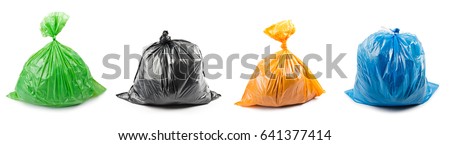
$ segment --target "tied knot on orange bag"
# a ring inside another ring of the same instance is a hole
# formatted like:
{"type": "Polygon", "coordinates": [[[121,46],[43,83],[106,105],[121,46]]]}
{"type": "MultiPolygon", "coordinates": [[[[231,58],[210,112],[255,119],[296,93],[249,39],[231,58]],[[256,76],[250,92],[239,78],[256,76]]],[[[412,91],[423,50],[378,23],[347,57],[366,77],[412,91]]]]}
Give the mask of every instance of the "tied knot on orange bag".
{"type": "Polygon", "coordinates": [[[291,35],[295,33],[296,30],[294,26],[291,21],[292,20],[285,20],[287,21],[282,21],[269,27],[265,29],[264,33],[271,37],[272,38],[282,43],[281,47],[283,50],[287,50],[287,46],[286,44],[287,40],[291,35]]]}
{"type": "Polygon", "coordinates": [[[273,54],[269,55],[259,62],[249,81],[241,100],[235,104],[242,106],[261,106],[278,107],[304,103],[324,93],[324,91],[315,77],[304,63],[296,56],[289,51],[286,44],[287,41],[290,36],[295,33],[296,29],[290,20],[286,20],[277,23],[265,29],[264,33],[276,40],[282,43],[281,48],[283,49],[273,54]]]}

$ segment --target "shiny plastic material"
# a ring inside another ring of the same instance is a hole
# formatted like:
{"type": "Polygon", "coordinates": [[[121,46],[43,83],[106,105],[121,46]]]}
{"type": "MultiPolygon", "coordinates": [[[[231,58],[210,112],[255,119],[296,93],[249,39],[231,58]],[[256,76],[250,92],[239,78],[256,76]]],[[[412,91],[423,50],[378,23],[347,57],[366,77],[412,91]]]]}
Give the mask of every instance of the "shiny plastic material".
{"type": "Polygon", "coordinates": [[[103,86],[96,82],[91,75],[88,67],[77,53],[70,48],[57,41],[55,37],[63,28],[69,18],[69,16],[61,12],[54,12],[45,17],[41,24],[41,32],[44,37],[51,36],[53,40],[36,53],[31,56],[25,64],[21,73],[14,92],[10,93],[8,97],[25,102],[38,105],[54,107],[62,107],[76,105],[82,103],[91,98],[99,95],[106,90],[103,86]]]}
{"type": "Polygon", "coordinates": [[[156,42],[144,50],[137,73],[134,80],[134,84],[129,91],[116,95],[120,98],[136,104],[147,105],[163,105],[186,104],[195,105],[202,104],[206,104],[220,96],[220,94],[210,90],[205,79],[203,69],[203,59],[200,49],[193,43],[183,40],[171,40],[167,31],[164,31],[159,42],[156,42]]]}
{"type": "Polygon", "coordinates": [[[294,34],[296,29],[290,20],[280,22],[269,27],[264,31],[267,35],[276,40],[282,42],[281,50],[265,58],[259,62],[246,88],[241,101],[236,103],[237,105],[244,106],[255,106],[253,105],[276,107],[304,103],[322,94],[324,91],[315,77],[304,63],[287,49],[286,42],[289,37],[294,34]]]}
{"type": "Polygon", "coordinates": [[[427,81],[425,73],[425,60],[424,51],[420,42],[415,35],[407,33],[399,33],[399,29],[393,29],[395,30],[380,31],[371,35],[359,45],[357,56],[357,70],[356,81],[353,89],[346,91],[346,94],[352,98],[355,102],[375,106],[403,106],[421,104],[427,101],[438,87],[438,85],[427,81]]]}

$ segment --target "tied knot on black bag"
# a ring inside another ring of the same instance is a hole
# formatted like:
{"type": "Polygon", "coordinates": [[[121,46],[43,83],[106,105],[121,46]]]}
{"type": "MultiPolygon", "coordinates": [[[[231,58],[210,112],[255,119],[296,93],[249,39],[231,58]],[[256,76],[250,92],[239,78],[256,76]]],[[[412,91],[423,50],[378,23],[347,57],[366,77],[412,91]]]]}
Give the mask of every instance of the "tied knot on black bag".
{"type": "Polygon", "coordinates": [[[169,34],[167,30],[165,30],[160,38],[160,43],[163,44],[171,40],[171,37],[167,35],[169,34]]]}

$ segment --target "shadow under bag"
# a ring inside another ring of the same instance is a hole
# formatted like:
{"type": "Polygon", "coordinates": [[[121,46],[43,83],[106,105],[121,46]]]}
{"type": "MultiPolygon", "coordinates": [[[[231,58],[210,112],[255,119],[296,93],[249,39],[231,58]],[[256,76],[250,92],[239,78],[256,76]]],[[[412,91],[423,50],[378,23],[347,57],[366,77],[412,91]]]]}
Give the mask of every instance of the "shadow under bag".
{"type": "Polygon", "coordinates": [[[161,105],[184,104],[190,104],[194,105],[201,104],[206,104],[220,96],[220,94],[210,90],[205,80],[203,69],[203,60],[201,52],[197,45],[185,40],[171,40],[167,31],[164,31],[159,42],[156,42],[144,50],[137,73],[134,80],[134,84],[129,91],[116,95],[120,98],[136,104],[149,105],[161,105]]]}

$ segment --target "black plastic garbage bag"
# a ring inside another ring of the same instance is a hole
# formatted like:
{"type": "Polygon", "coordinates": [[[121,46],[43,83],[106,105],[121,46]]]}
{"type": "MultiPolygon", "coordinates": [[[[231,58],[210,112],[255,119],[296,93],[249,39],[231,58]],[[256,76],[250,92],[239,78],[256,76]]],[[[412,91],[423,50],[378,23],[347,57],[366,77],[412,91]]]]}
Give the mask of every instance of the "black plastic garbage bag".
{"type": "Polygon", "coordinates": [[[164,31],[159,42],[156,42],[144,50],[139,66],[138,70],[134,79],[134,84],[129,91],[117,95],[118,97],[133,103],[145,105],[162,105],[185,104],[206,104],[220,96],[220,94],[210,90],[205,80],[203,69],[203,60],[201,52],[197,45],[185,40],[171,40],[168,35],[168,31],[164,31]]]}

